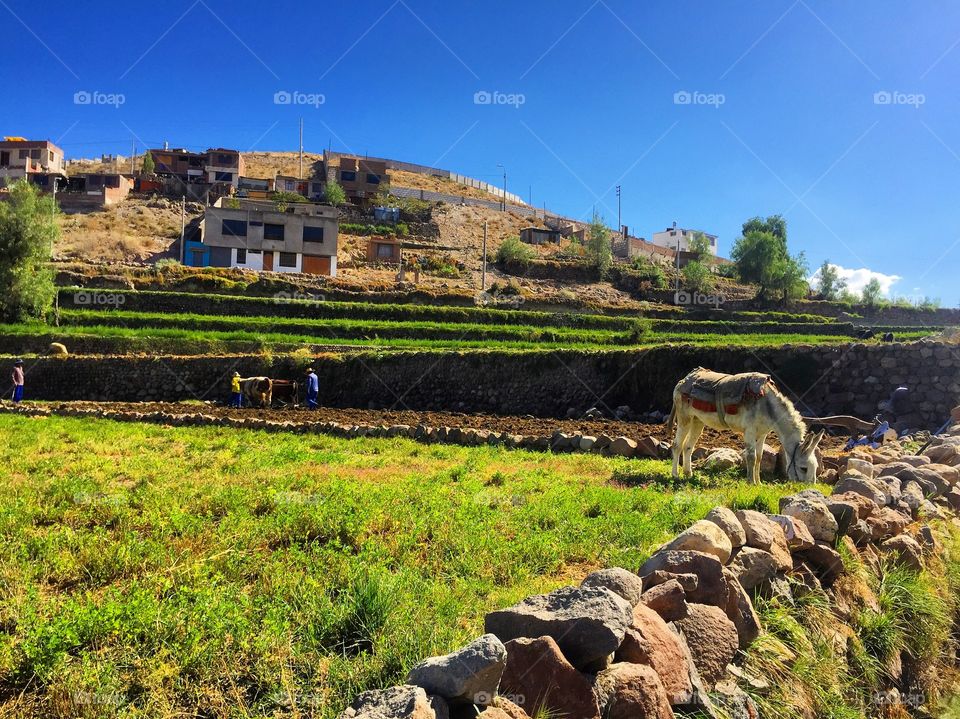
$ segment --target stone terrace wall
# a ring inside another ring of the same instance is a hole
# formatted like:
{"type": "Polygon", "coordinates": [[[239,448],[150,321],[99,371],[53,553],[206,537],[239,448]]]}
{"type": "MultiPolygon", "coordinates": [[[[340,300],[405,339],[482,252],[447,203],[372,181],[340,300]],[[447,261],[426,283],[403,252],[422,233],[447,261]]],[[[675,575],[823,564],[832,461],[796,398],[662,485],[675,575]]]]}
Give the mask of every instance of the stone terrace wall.
{"type": "MultiPolygon", "coordinates": [[[[907,421],[914,426],[937,427],[947,418],[950,409],[960,403],[960,351],[954,346],[926,343],[888,345],[790,346],[770,349],[663,347],[640,351],[584,352],[407,352],[317,357],[313,362],[321,376],[320,403],[344,407],[386,407],[562,417],[572,408],[581,412],[595,405],[606,411],[627,404],[636,412],[670,409],[674,384],[694,367],[702,366],[724,372],[759,371],[771,373],[804,414],[873,416],[877,406],[900,382],[909,385],[915,412],[907,421]]],[[[29,359],[26,366],[29,398],[46,400],[175,401],[186,399],[222,399],[228,391],[229,376],[235,370],[246,376],[299,377],[306,359],[252,355],[221,357],[85,357],[29,359]]]]}

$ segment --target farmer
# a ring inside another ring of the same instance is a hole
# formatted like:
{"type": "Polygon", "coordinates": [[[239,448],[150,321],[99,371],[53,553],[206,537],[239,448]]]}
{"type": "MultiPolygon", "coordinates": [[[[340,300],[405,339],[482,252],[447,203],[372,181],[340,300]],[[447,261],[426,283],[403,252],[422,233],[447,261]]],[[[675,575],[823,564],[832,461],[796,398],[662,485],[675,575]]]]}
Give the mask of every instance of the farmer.
{"type": "Polygon", "coordinates": [[[318,404],[319,382],[318,377],[313,368],[306,369],[307,381],[306,396],[307,408],[311,410],[318,408],[318,404]]]}
{"type": "Polygon", "coordinates": [[[11,377],[13,385],[13,390],[12,399],[15,404],[19,404],[23,400],[24,384],[23,360],[18,359],[14,362],[14,366],[11,377]]]}
{"type": "Polygon", "coordinates": [[[230,407],[242,408],[242,396],[240,378],[240,373],[235,371],[232,376],[231,383],[231,394],[230,407]]]}

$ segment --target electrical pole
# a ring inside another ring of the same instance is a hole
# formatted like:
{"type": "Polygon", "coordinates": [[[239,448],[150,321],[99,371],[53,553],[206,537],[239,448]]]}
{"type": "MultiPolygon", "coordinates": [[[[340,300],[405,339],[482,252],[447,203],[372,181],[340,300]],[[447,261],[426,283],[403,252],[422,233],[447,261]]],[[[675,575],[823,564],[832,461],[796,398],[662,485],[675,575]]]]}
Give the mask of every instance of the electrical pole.
{"type": "Polygon", "coordinates": [[[483,228],[482,262],[482,269],[481,290],[485,292],[486,286],[487,256],[487,223],[485,220],[483,228]]]}
{"type": "Polygon", "coordinates": [[[182,196],[181,211],[181,224],[180,247],[180,260],[181,264],[185,264],[185,195],[182,196]]]}
{"type": "Polygon", "coordinates": [[[299,179],[303,179],[303,121],[301,116],[299,124],[299,179]]]}
{"type": "Polygon", "coordinates": [[[618,231],[623,234],[623,229],[621,217],[621,186],[617,184],[616,189],[616,194],[618,202],[618,231]]]}
{"type": "Polygon", "coordinates": [[[136,142],[134,141],[132,145],[131,164],[131,176],[135,171],[134,165],[134,161],[136,150],[136,142]]]}
{"type": "Polygon", "coordinates": [[[507,172],[505,166],[502,164],[498,163],[497,166],[503,169],[503,188],[502,207],[502,211],[506,212],[506,204],[507,182],[507,172]]]}

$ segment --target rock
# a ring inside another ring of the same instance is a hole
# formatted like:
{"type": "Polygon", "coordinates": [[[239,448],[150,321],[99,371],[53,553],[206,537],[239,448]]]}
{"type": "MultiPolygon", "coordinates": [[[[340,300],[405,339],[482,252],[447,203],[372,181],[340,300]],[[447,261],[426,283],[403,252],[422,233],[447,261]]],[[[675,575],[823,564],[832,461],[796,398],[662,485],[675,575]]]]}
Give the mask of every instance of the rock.
{"type": "Polygon", "coordinates": [[[919,528],[917,536],[917,540],[921,547],[924,555],[938,555],[942,552],[942,547],[941,543],[929,525],[924,525],[919,528]]]}
{"type": "Polygon", "coordinates": [[[713,471],[721,471],[738,467],[743,466],[743,459],[742,454],[731,448],[719,448],[712,451],[703,462],[704,467],[713,471]]]}
{"type": "Polygon", "coordinates": [[[753,510],[738,510],[736,516],[743,526],[747,536],[747,546],[764,550],[772,555],[781,571],[786,571],[792,568],[792,561],[786,539],[781,527],[761,513],[753,510]]]}
{"type": "Polygon", "coordinates": [[[837,520],[837,513],[833,508],[834,503],[843,503],[853,507],[856,513],[856,519],[864,519],[879,509],[879,505],[870,499],[860,494],[853,492],[846,492],[844,493],[835,493],[831,497],[827,498],[826,503],[828,509],[834,516],[837,520]]]}
{"type": "Polygon", "coordinates": [[[742,547],[746,542],[746,535],[742,526],[733,511],[723,506],[717,506],[710,510],[705,519],[715,524],[721,528],[729,539],[733,548],[742,547]]]}
{"type": "Polygon", "coordinates": [[[836,538],[838,530],[838,523],[823,500],[817,500],[806,497],[794,496],[785,498],[780,501],[780,510],[781,514],[799,519],[805,524],[814,539],[825,542],[833,542],[836,538]]]}
{"type": "Polygon", "coordinates": [[[816,541],[804,523],[798,518],[786,515],[767,515],[770,519],[778,524],[782,529],[790,551],[792,552],[811,547],[816,541]]]}
{"type": "MultiPolygon", "coordinates": [[[[498,696],[494,698],[494,703],[493,707],[499,710],[509,719],[531,719],[524,709],[510,700],[502,696],[498,696]]],[[[491,707],[489,707],[484,711],[489,711],[491,707]]],[[[490,719],[494,719],[492,716],[490,719]]]]}
{"type": "Polygon", "coordinates": [[[834,488],[833,495],[837,495],[850,492],[858,494],[872,501],[878,506],[885,506],[887,502],[887,494],[882,483],[863,477],[858,477],[847,475],[838,481],[834,488]]]}
{"type": "Polygon", "coordinates": [[[723,566],[714,555],[693,551],[683,551],[663,551],[655,553],[641,568],[639,573],[644,579],[644,586],[651,586],[645,577],[658,570],[678,574],[692,573],[698,576],[698,586],[687,594],[688,601],[715,604],[725,601],[726,595],[725,579],[722,572],[723,566]]]}
{"type": "Polygon", "coordinates": [[[923,570],[922,549],[919,543],[907,534],[899,534],[883,542],[880,546],[881,552],[892,557],[895,562],[917,573],[923,570]]]}
{"type": "Polygon", "coordinates": [[[752,698],[737,685],[736,681],[730,679],[719,682],[715,688],[714,696],[717,703],[724,711],[724,715],[729,719],[759,719],[760,714],[752,698]]]}
{"type": "Polygon", "coordinates": [[[643,592],[643,583],[639,576],[625,569],[617,567],[593,571],[581,583],[581,587],[604,587],[630,602],[632,607],[637,605],[643,592]]]}
{"type": "Polygon", "coordinates": [[[674,714],[662,682],[656,671],[642,664],[617,663],[597,675],[594,688],[601,715],[605,719],[635,719],[639,717],[654,719],[672,719],[674,714]]]}
{"type": "Polygon", "coordinates": [[[960,479],[960,470],[956,467],[940,464],[931,463],[920,468],[938,473],[951,486],[956,485],[960,479]]]}
{"type": "Polygon", "coordinates": [[[744,588],[734,576],[725,570],[729,574],[727,583],[728,591],[727,602],[724,608],[727,616],[736,627],[740,649],[746,649],[760,634],[762,627],[751,600],[744,588]]]}
{"type": "Polygon", "coordinates": [[[626,630],[632,622],[632,605],[626,600],[603,587],[563,587],[547,594],[529,597],[512,607],[491,612],[485,617],[485,631],[494,634],[503,642],[519,638],[553,637],[570,663],[579,668],[612,654],[620,644],[626,630]]]}
{"type": "Polygon", "coordinates": [[[854,543],[856,547],[861,548],[867,546],[872,540],[872,529],[867,520],[856,520],[846,529],[846,534],[854,543]]]}
{"type": "Polygon", "coordinates": [[[441,698],[429,698],[423,688],[410,685],[403,685],[380,690],[372,690],[361,693],[340,716],[343,719],[445,719],[448,715],[448,709],[441,698]]]}
{"type": "Polygon", "coordinates": [[[899,461],[916,467],[931,463],[930,457],[919,455],[904,455],[899,458],[899,461]]]}
{"type": "Polygon", "coordinates": [[[794,581],[794,592],[798,598],[811,594],[822,594],[823,590],[820,582],[813,570],[804,561],[796,560],[792,577],[794,581]]]}
{"type": "Polygon", "coordinates": [[[506,665],[506,650],[500,640],[492,634],[485,634],[465,647],[448,655],[429,658],[414,666],[408,674],[407,684],[423,687],[428,694],[441,696],[452,704],[488,704],[496,694],[500,679],[506,665]]]}
{"type": "Polygon", "coordinates": [[[922,489],[918,483],[910,481],[905,483],[902,489],[902,501],[905,502],[915,516],[925,499],[922,489]]]}
{"type": "Polygon", "coordinates": [[[688,616],[676,623],[682,632],[689,647],[695,665],[704,682],[711,687],[725,675],[727,665],[732,661],[738,650],[739,642],[736,627],[721,607],[692,603],[688,607],[688,616]]]}
{"type": "Polygon", "coordinates": [[[679,638],[669,628],[663,618],[654,611],[641,604],[635,608],[633,625],[627,630],[623,643],[614,656],[615,662],[627,662],[646,665],[654,669],[661,679],[671,704],[682,704],[688,702],[692,691],[688,665],[679,638]]]}
{"type": "Polygon", "coordinates": [[[757,589],[757,593],[766,598],[773,598],[791,606],[794,602],[794,599],[790,583],[783,574],[778,574],[763,582],[757,589]]]}
{"type": "Polygon", "coordinates": [[[829,588],[844,571],[843,562],[838,552],[826,544],[818,542],[814,547],[797,553],[797,557],[811,567],[824,587],[829,588]]]}
{"type": "Polygon", "coordinates": [[[867,521],[872,530],[873,540],[877,541],[900,534],[910,522],[909,518],[889,507],[885,507],[880,509],[876,515],[872,515],[867,521]]]}
{"type": "Polygon", "coordinates": [[[664,547],[664,551],[681,551],[686,550],[702,552],[716,556],[724,565],[729,559],[732,551],[732,547],[729,537],[717,524],[707,520],[699,520],[677,536],[664,547]]]}
{"type": "Polygon", "coordinates": [[[580,451],[588,452],[592,450],[596,444],[598,438],[591,436],[582,436],[579,441],[578,446],[580,451]]]}
{"type": "Polygon", "coordinates": [[[860,472],[864,476],[871,479],[874,475],[874,465],[869,461],[851,456],[847,461],[847,468],[860,472]]]}
{"type": "Polygon", "coordinates": [[[932,446],[928,448],[923,452],[923,456],[928,457],[932,463],[936,463],[945,464],[951,466],[955,466],[958,456],[957,448],[950,444],[943,444],[932,446]]]}
{"type": "Polygon", "coordinates": [[[629,458],[633,456],[637,447],[637,442],[627,437],[621,436],[614,439],[609,446],[608,451],[611,455],[625,457],[629,458]]]}
{"type": "Polygon", "coordinates": [[[641,596],[640,603],[658,613],[664,620],[668,622],[683,618],[687,615],[686,595],[685,590],[678,580],[672,579],[648,590],[641,596]]]}
{"type": "Polygon", "coordinates": [[[697,574],[691,573],[677,573],[661,570],[656,570],[644,578],[644,586],[648,589],[655,587],[666,582],[677,581],[686,593],[694,592],[699,586],[699,578],[697,574]]]}
{"type": "Polygon", "coordinates": [[[738,581],[747,591],[751,591],[757,587],[763,582],[772,578],[778,572],[778,563],[769,552],[751,547],[742,547],[730,562],[728,569],[738,581]]]}
{"type": "Polygon", "coordinates": [[[599,712],[590,680],[574,668],[566,659],[555,641],[549,636],[533,639],[516,639],[506,643],[507,665],[501,680],[500,693],[508,696],[530,716],[536,716],[543,711],[548,711],[550,716],[579,717],[585,719],[599,719],[599,712]]]}

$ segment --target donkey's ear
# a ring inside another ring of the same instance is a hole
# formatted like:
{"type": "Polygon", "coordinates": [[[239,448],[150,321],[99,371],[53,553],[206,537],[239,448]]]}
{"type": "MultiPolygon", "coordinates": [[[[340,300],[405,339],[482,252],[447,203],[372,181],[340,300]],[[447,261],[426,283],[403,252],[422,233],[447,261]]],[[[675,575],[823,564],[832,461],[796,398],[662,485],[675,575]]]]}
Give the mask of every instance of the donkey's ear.
{"type": "Polygon", "coordinates": [[[825,436],[825,430],[822,430],[812,438],[810,442],[810,449],[816,449],[825,436]]]}

